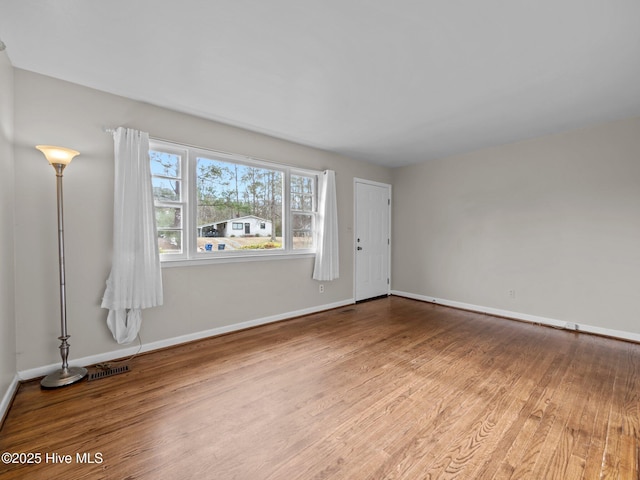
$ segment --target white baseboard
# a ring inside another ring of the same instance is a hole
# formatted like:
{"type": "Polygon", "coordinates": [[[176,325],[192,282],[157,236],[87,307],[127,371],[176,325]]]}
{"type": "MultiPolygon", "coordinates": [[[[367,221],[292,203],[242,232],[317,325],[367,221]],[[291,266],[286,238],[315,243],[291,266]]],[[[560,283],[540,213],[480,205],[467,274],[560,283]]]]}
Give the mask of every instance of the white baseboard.
{"type": "Polygon", "coordinates": [[[19,379],[16,373],[8,388],[4,394],[0,403],[0,427],[2,424],[2,422],[10,406],[19,385],[19,379]]]}
{"type": "MultiPolygon", "coordinates": [[[[67,361],[70,366],[85,366],[105,362],[119,358],[124,358],[139,353],[147,352],[219,335],[279,321],[341,307],[355,303],[355,299],[348,299],[342,301],[285,313],[234,324],[153,342],[112,351],[67,361]]],[[[21,381],[28,380],[44,376],[61,367],[59,363],[19,371],[17,377],[21,381]]]]}
{"type": "MultiPolygon", "coordinates": [[[[400,291],[392,290],[391,294],[399,296],[431,303],[482,313],[534,323],[563,328],[567,326],[567,321],[504,310],[470,304],[400,291]]],[[[640,343],[640,334],[631,332],[621,331],[571,322],[578,327],[578,331],[626,340],[640,343]]]]}

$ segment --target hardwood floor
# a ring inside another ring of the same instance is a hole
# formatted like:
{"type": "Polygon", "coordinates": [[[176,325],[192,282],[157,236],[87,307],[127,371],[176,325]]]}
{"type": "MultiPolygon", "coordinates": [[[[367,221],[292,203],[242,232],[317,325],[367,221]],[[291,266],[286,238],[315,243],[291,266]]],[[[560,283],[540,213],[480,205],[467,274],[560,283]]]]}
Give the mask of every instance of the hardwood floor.
{"type": "Polygon", "coordinates": [[[0,452],[41,453],[39,465],[0,465],[0,479],[273,479],[538,479],[638,479],[640,435],[640,345],[487,316],[396,297],[390,297],[142,355],[130,361],[131,372],[50,391],[42,391],[37,382],[22,384],[0,434],[0,452]],[[71,463],[61,463],[68,454],[71,463]]]}

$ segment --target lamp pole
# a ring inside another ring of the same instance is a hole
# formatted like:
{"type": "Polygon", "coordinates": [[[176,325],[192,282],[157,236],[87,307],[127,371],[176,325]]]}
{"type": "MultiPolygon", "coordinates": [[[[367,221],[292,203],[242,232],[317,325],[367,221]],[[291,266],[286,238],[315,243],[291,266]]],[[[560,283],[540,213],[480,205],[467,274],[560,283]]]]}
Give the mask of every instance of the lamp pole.
{"type": "Polygon", "coordinates": [[[59,273],[60,293],[60,316],[61,334],[58,338],[61,342],[59,348],[62,361],[61,368],[43,378],[40,386],[45,389],[66,386],[81,380],[86,376],[87,370],[82,367],[69,367],[68,362],[69,349],[66,312],[66,289],[64,243],[63,182],[63,170],[79,152],[61,147],[45,146],[40,145],[35,147],[42,152],[53,167],[56,173],[57,207],[58,237],[59,273]]]}

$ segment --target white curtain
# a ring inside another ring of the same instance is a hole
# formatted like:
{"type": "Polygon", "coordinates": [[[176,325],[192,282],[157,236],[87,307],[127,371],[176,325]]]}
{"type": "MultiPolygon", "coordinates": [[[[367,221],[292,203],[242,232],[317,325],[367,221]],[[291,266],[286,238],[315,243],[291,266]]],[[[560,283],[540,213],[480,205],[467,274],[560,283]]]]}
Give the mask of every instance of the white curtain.
{"type": "Polygon", "coordinates": [[[317,237],[316,242],[317,247],[313,275],[313,279],[323,281],[330,281],[339,278],[338,226],[335,172],[327,169],[323,174],[320,193],[318,215],[317,237]]]}
{"type": "Polygon", "coordinates": [[[132,342],[137,337],[142,317],[142,309],[162,305],[163,301],[162,281],[156,230],[149,156],[149,133],[118,127],[114,134],[115,166],[114,215],[114,239],[112,268],[108,280],[102,303],[103,308],[109,309],[107,324],[116,341],[121,344],[132,342]]]}

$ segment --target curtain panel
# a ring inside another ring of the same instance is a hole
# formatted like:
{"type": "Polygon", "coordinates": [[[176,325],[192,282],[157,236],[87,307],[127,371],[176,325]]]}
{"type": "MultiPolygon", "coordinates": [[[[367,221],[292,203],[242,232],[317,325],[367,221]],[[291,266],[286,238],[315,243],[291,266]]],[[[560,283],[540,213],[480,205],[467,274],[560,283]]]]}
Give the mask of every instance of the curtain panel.
{"type": "Polygon", "coordinates": [[[149,134],[132,129],[118,127],[114,133],[115,171],[113,257],[111,269],[101,307],[109,310],[107,324],[115,340],[120,344],[132,342],[137,336],[142,322],[142,309],[163,305],[162,279],[157,238],[149,155],[149,134]]]}
{"type": "Polygon", "coordinates": [[[313,279],[321,281],[331,281],[339,278],[339,268],[338,223],[335,172],[331,170],[324,170],[323,175],[320,193],[318,215],[318,223],[316,245],[317,245],[313,275],[313,279]]]}

